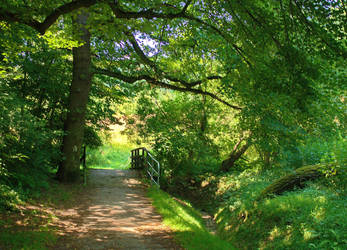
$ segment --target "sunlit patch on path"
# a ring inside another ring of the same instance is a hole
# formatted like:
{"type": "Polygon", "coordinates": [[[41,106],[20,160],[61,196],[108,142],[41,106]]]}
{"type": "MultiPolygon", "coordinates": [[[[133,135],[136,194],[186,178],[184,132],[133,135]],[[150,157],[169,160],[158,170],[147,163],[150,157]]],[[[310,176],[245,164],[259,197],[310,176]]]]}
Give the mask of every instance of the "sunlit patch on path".
{"type": "Polygon", "coordinates": [[[96,169],[90,171],[89,186],[81,195],[78,199],[79,203],[75,206],[69,209],[63,209],[56,211],[58,218],[57,222],[58,232],[61,236],[57,244],[53,249],[180,249],[173,240],[170,230],[162,225],[160,216],[154,210],[149,199],[146,197],[144,188],[140,182],[136,179],[136,172],[129,170],[106,170],[96,169]]]}

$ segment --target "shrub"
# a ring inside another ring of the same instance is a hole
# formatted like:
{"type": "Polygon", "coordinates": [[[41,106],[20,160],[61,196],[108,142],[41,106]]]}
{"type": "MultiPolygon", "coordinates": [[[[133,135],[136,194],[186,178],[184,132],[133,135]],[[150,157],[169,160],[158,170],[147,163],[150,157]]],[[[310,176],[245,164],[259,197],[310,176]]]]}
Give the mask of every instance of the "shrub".
{"type": "Polygon", "coordinates": [[[10,187],[6,185],[2,184],[0,184],[0,211],[3,210],[11,210],[15,209],[16,205],[22,202],[21,201],[21,200],[18,193],[10,187]]]}

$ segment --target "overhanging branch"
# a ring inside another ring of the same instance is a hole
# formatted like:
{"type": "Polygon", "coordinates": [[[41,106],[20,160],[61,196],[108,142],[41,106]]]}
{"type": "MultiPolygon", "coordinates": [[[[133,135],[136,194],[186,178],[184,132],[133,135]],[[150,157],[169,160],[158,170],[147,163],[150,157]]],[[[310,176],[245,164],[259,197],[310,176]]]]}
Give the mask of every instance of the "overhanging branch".
{"type": "MultiPolygon", "coordinates": [[[[43,35],[51,25],[53,25],[58,18],[62,15],[69,13],[77,9],[84,7],[89,7],[99,2],[96,0],[75,0],[71,2],[64,4],[59,7],[55,9],[47,16],[43,22],[40,22],[33,18],[27,19],[22,17],[21,13],[14,13],[8,10],[0,8],[0,21],[12,22],[16,22],[24,24],[29,26],[33,28],[43,35]]],[[[145,10],[137,12],[127,11],[122,10],[117,1],[112,3],[107,3],[110,7],[116,18],[129,19],[143,18],[148,19],[158,18],[169,19],[182,18],[194,21],[212,29],[230,43],[230,40],[228,36],[222,32],[216,27],[196,17],[190,15],[186,13],[188,7],[192,1],[188,0],[182,9],[175,13],[159,13],[152,9],[145,10]]],[[[246,58],[243,51],[240,47],[233,43],[231,43],[234,49],[244,60],[249,66],[251,66],[250,62],[246,58]]]]}
{"type": "Polygon", "coordinates": [[[12,13],[11,11],[1,8],[0,9],[0,21],[15,22],[21,23],[29,26],[33,28],[43,35],[50,26],[55,23],[55,22],[61,15],[69,13],[77,9],[84,7],[89,7],[97,3],[97,0],[77,0],[67,3],[55,9],[47,16],[43,22],[40,22],[34,19],[26,19],[22,17],[21,13],[12,13]]]}
{"type": "MultiPolygon", "coordinates": [[[[175,13],[159,13],[152,9],[136,12],[128,12],[121,9],[119,5],[115,3],[109,5],[113,12],[116,18],[129,19],[143,18],[148,19],[158,18],[167,19],[171,19],[182,18],[197,22],[198,23],[213,30],[227,41],[232,42],[229,36],[213,25],[206,22],[196,17],[190,15],[186,12],[189,5],[190,5],[191,1],[188,1],[181,10],[179,10],[175,13]]],[[[243,50],[239,46],[234,43],[230,43],[238,55],[242,57],[245,62],[251,67],[251,63],[247,59],[244,54],[243,50]]]]}
{"type": "Polygon", "coordinates": [[[192,88],[190,87],[181,87],[170,84],[164,82],[147,75],[129,76],[125,75],[119,71],[112,71],[104,69],[99,68],[95,67],[93,71],[94,74],[99,74],[104,75],[115,78],[128,83],[134,83],[138,81],[144,80],[149,83],[153,85],[167,89],[169,89],[182,92],[186,92],[208,96],[222,103],[227,106],[237,110],[241,110],[242,108],[235,105],[233,105],[221,99],[221,98],[214,94],[210,92],[192,88]]]}
{"type": "Polygon", "coordinates": [[[159,74],[160,77],[164,77],[169,80],[175,82],[177,82],[181,84],[186,87],[191,88],[198,85],[202,84],[203,82],[207,80],[211,80],[222,79],[222,76],[217,75],[211,76],[209,76],[205,79],[198,80],[190,82],[186,81],[182,79],[179,79],[175,77],[170,75],[162,70],[149,58],[148,58],[140,47],[133,34],[129,33],[130,32],[125,32],[125,33],[128,37],[131,44],[134,50],[141,60],[144,63],[153,68],[156,73],[159,74]]]}

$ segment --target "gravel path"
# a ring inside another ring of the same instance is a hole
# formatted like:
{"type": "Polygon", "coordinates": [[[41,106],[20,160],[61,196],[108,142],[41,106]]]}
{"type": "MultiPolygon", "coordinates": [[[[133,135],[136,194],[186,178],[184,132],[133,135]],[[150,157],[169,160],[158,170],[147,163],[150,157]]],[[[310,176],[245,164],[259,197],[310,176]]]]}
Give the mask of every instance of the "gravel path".
{"type": "Polygon", "coordinates": [[[150,200],[146,197],[143,185],[137,180],[136,172],[129,170],[101,170],[90,170],[89,185],[83,192],[78,199],[78,203],[71,208],[54,211],[57,216],[57,229],[61,236],[58,240],[57,245],[52,249],[121,249],[181,249],[172,238],[172,234],[168,228],[162,225],[160,215],[157,214],[151,204],[150,200]]]}

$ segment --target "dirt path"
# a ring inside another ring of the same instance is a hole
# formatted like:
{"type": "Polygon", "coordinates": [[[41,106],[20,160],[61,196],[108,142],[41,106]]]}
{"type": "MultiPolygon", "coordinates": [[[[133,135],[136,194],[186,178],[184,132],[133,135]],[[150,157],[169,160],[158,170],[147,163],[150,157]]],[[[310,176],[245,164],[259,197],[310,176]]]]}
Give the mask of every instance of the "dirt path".
{"type": "Polygon", "coordinates": [[[170,230],[161,224],[161,216],[156,213],[151,205],[150,201],[145,195],[145,191],[142,185],[136,178],[136,173],[130,170],[90,170],[90,175],[88,188],[84,191],[78,199],[78,203],[69,209],[62,209],[54,212],[58,216],[57,223],[58,231],[61,235],[56,246],[52,249],[143,249],[180,249],[173,240],[170,230]]]}

